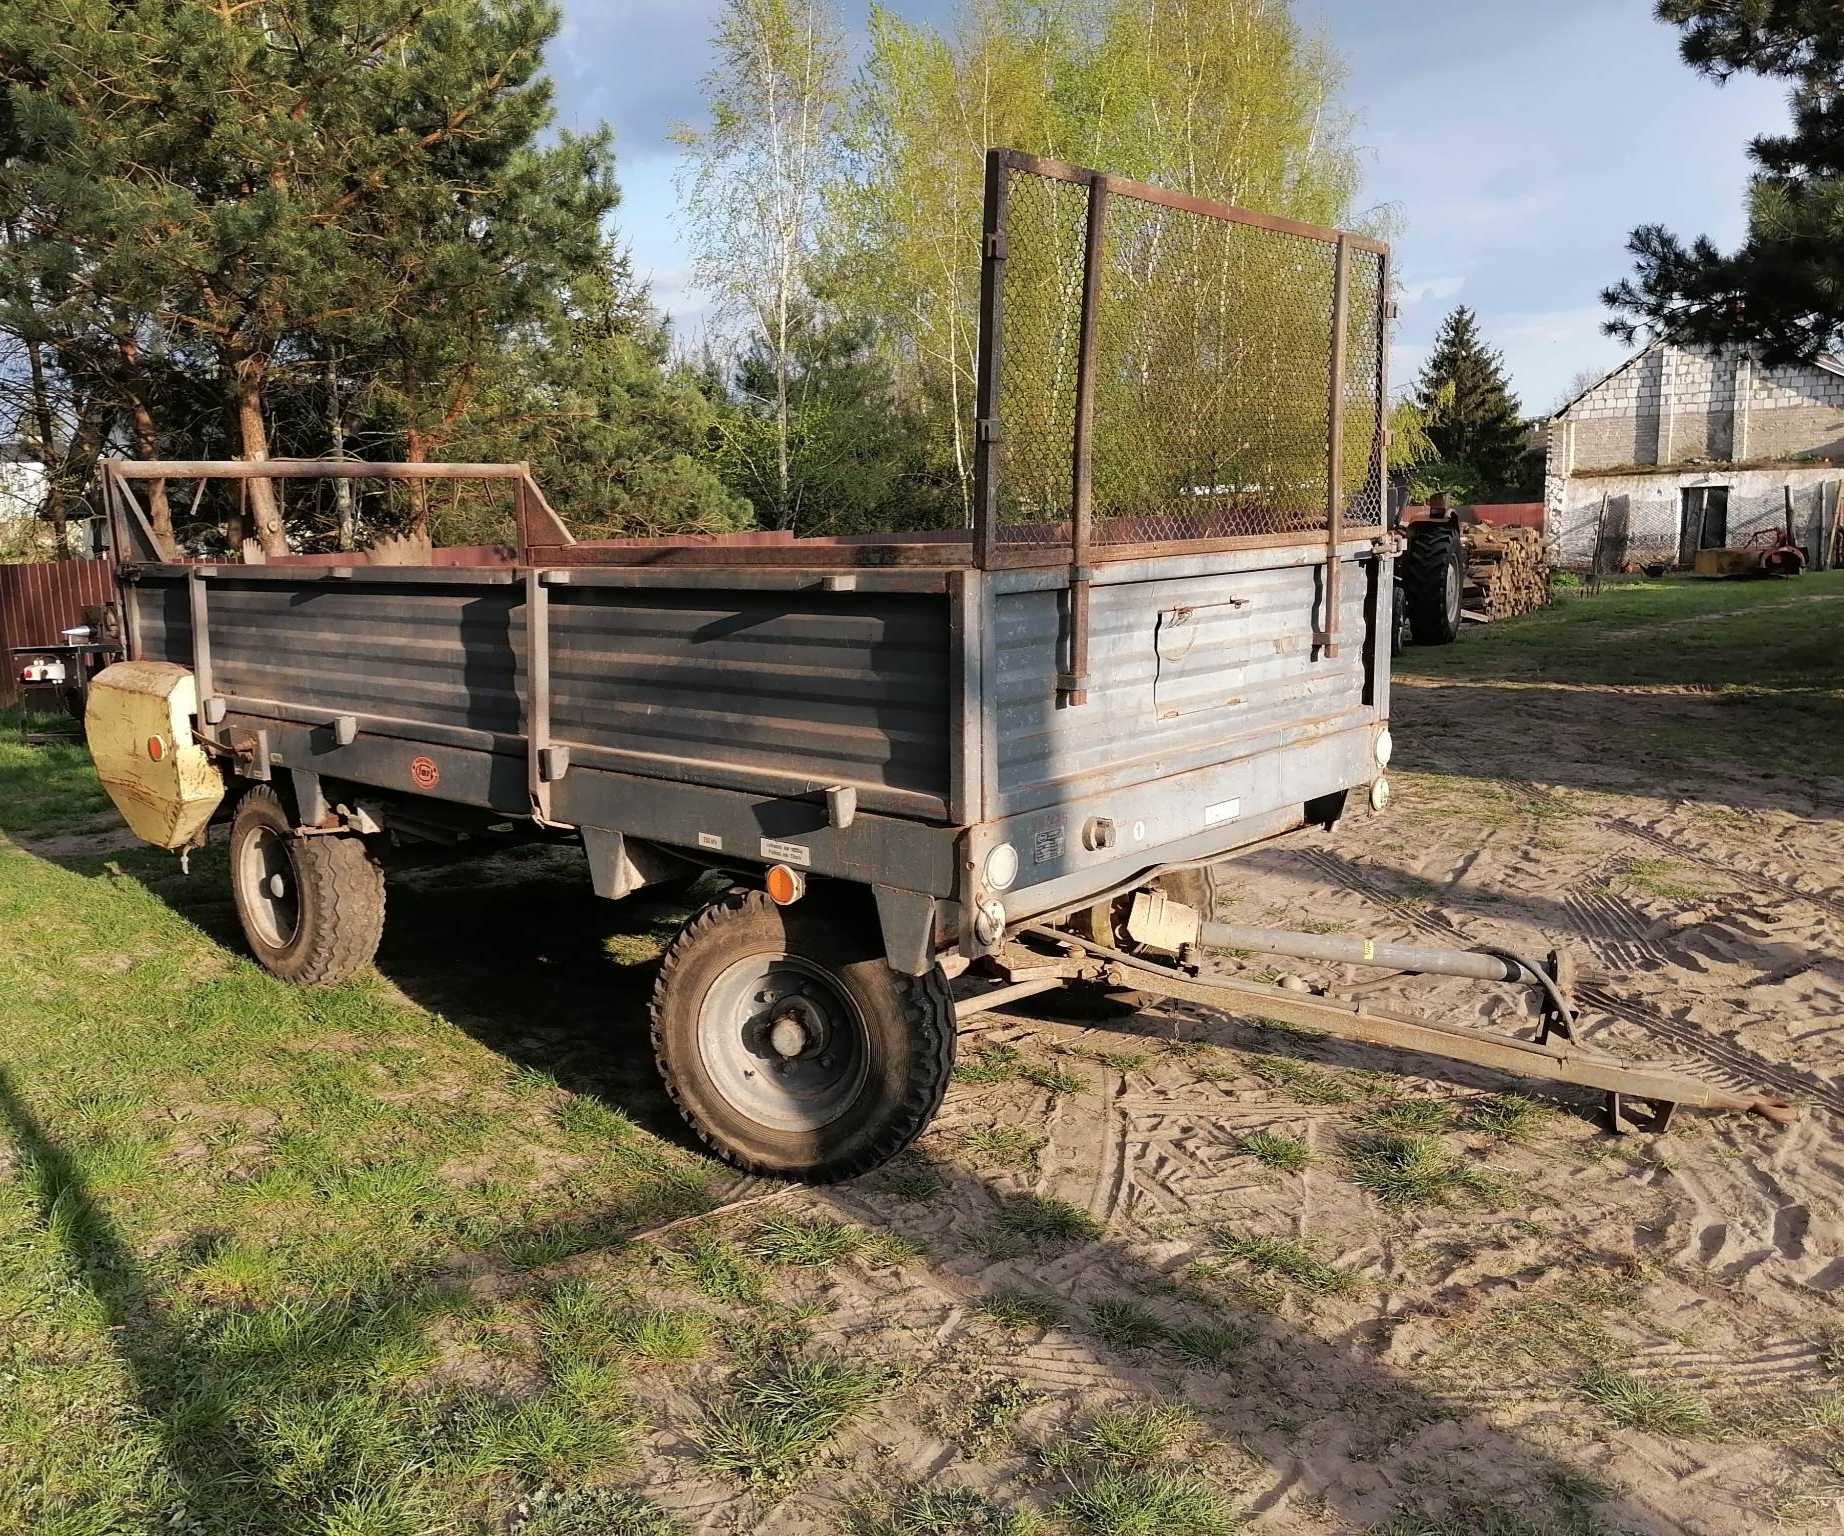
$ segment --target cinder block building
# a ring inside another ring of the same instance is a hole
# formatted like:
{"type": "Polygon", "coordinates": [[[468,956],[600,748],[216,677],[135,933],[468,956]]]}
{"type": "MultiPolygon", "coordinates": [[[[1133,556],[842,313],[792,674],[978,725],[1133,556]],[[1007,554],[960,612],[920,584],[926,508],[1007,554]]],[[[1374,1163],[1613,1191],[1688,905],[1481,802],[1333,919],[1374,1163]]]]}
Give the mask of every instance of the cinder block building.
{"type": "Polygon", "coordinates": [[[1587,568],[1599,546],[1603,570],[1626,565],[1691,565],[1698,547],[1739,547],[1761,531],[1783,526],[1790,492],[1795,539],[1816,564],[1834,526],[1844,462],[1844,362],[1827,357],[1812,365],[1768,367],[1744,349],[1694,348],[1660,342],[1647,347],[1567,404],[1550,419],[1544,505],[1553,561],[1587,568]]]}

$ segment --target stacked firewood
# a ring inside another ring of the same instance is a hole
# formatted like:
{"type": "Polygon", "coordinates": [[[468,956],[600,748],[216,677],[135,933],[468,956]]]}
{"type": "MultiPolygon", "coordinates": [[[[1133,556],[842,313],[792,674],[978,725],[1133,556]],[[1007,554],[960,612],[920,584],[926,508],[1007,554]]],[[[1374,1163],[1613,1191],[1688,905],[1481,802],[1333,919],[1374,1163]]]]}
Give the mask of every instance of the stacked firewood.
{"type": "Polygon", "coordinates": [[[1515,616],[1546,606],[1550,600],[1549,571],[1543,534],[1535,528],[1474,525],[1465,529],[1466,581],[1463,593],[1463,607],[1493,619],[1515,616]]]}

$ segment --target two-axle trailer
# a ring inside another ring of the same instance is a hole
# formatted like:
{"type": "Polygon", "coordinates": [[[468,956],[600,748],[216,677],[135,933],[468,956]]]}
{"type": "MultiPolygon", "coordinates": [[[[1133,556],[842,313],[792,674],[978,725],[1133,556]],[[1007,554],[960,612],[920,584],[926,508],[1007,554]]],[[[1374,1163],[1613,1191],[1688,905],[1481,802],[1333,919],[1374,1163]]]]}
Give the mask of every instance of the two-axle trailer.
{"type": "Polygon", "coordinates": [[[1545,1038],[1534,1046],[1196,974],[1222,859],[1387,800],[1393,539],[1383,520],[1388,253],[1372,240],[1208,204],[1070,166],[998,150],[988,159],[974,520],[968,531],[867,540],[719,539],[578,543],[522,466],[110,461],[104,472],[128,659],[98,678],[87,723],[100,774],[135,830],[157,845],[186,850],[227,813],[232,889],[250,948],[270,971],[306,984],[333,981],[368,963],[382,932],[385,864],[409,842],[489,850],[514,836],[581,844],[599,897],[721,870],[731,888],[690,919],[663,957],[651,1009],[652,1045],[667,1087],[703,1141],[740,1167],[826,1180],[862,1173],[906,1146],[938,1109],[953,1067],[957,1012],[1072,983],[1162,991],[1373,1040],[1660,1102],[1780,1110],[1594,1057],[1574,1041],[1565,966],[1422,952],[1395,969],[1452,969],[1540,988],[1545,1038]],[[176,557],[152,530],[136,485],[196,486],[331,479],[499,487],[510,495],[517,543],[390,565],[362,549],[293,554],[259,563],[176,557]]]}

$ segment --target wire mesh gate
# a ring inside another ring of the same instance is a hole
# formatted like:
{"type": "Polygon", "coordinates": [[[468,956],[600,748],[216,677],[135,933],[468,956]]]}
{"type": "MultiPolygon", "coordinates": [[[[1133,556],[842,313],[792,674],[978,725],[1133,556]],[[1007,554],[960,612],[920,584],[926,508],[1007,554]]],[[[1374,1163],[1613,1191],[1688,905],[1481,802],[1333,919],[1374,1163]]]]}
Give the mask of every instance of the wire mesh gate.
{"type": "Polygon", "coordinates": [[[1093,563],[1155,553],[1323,540],[1328,551],[1318,646],[1337,654],[1338,545],[1350,529],[1384,525],[1388,247],[1365,237],[1233,208],[1016,151],[992,150],[986,164],[978,397],[975,541],[981,566],[1069,564],[1069,664],[1058,686],[1072,704],[1086,697],[1087,588],[1093,563]]]}

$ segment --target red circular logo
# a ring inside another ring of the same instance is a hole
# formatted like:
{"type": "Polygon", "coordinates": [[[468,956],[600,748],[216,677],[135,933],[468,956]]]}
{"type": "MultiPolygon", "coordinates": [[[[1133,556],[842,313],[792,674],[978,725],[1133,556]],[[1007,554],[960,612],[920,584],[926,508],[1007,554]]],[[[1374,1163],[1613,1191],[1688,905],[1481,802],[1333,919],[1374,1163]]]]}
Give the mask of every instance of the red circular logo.
{"type": "Polygon", "coordinates": [[[433,789],[439,783],[440,773],[438,766],[434,760],[427,756],[418,756],[410,762],[410,775],[414,784],[419,788],[425,790],[433,789]]]}

